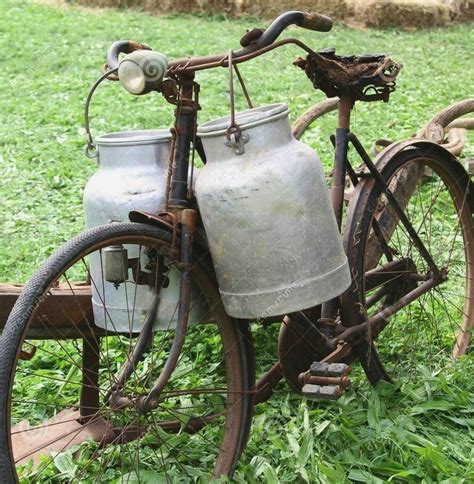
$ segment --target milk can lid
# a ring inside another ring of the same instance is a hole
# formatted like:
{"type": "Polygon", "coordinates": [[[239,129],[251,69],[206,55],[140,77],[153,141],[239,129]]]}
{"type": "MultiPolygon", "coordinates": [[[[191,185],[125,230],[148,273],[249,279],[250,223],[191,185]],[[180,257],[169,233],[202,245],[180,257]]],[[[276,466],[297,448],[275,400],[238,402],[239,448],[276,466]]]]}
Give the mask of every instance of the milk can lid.
{"type": "MultiPolygon", "coordinates": [[[[271,122],[284,117],[288,115],[288,106],[283,103],[277,103],[258,107],[238,112],[235,115],[235,121],[240,128],[245,129],[271,122]]],[[[230,120],[230,114],[205,123],[199,126],[197,132],[201,137],[212,136],[223,134],[229,126],[230,120]]]]}
{"type": "Polygon", "coordinates": [[[170,141],[172,136],[169,129],[150,129],[148,130],[143,130],[125,131],[101,135],[96,138],[96,144],[99,146],[129,146],[150,144],[161,143],[170,141]]]}

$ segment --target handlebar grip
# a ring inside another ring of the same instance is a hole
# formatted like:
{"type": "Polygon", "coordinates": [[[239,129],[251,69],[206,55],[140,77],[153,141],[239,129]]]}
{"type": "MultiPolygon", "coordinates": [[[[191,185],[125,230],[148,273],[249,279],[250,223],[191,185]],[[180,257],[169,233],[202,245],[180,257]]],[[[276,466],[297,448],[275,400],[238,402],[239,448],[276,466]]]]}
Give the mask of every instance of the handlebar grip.
{"type": "Polygon", "coordinates": [[[315,12],[304,12],[303,15],[303,21],[299,25],[303,28],[315,31],[324,32],[329,32],[333,26],[333,22],[331,18],[327,16],[319,14],[315,12]]]}
{"type": "Polygon", "coordinates": [[[262,48],[272,44],[287,27],[291,25],[295,25],[315,31],[326,32],[332,29],[332,19],[326,16],[312,12],[306,13],[299,11],[289,11],[282,14],[273,21],[272,23],[254,43],[254,50],[262,48]]]}
{"type": "Polygon", "coordinates": [[[140,43],[133,41],[125,40],[121,40],[113,43],[109,49],[107,53],[107,64],[109,69],[113,69],[117,68],[120,62],[119,58],[119,54],[122,53],[128,54],[133,52],[137,50],[152,50],[151,47],[146,44],[140,43]]]}

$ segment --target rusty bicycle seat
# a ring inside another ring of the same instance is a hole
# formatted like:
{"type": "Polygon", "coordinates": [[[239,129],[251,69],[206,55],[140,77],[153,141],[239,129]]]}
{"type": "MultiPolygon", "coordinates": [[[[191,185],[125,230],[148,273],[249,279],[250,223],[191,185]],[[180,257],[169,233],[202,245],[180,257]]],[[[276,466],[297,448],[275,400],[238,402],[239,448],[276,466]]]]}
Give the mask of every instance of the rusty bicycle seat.
{"type": "Polygon", "coordinates": [[[349,94],[354,100],[371,101],[383,100],[387,103],[390,93],[395,90],[395,80],[402,66],[384,54],[370,54],[346,56],[337,56],[334,49],[328,49],[308,54],[305,59],[299,57],[293,64],[303,69],[315,88],[322,90],[329,97],[339,96],[349,94]]]}

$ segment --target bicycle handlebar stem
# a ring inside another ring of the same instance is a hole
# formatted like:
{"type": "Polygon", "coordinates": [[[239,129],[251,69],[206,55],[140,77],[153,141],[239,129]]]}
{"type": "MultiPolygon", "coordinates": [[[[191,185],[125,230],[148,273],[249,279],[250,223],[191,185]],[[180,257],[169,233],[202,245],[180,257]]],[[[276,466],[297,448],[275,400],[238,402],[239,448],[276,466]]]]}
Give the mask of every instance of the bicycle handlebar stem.
{"type": "MultiPolygon", "coordinates": [[[[299,11],[290,11],[282,14],[274,20],[271,24],[255,41],[233,53],[233,58],[237,62],[240,57],[250,58],[259,51],[258,55],[267,51],[269,47],[273,44],[282,32],[290,25],[297,25],[303,28],[321,32],[326,32],[331,30],[332,26],[332,21],[329,17],[313,12],[306,13],[299,11]]],[[[200,68],[209,68],[224,64],[227,54],[190,58],[178,59],[169,63],[170,70],[173,68],[196,70],[200,68]]],[[[120,63],[119,58],[120,53],[130,53],[138,49],[151,49],[148,45],[130,41],[122,40],[113,43],[107,54],[107,65],[109,69],[116,69],[120,63]]],[[[301,46],[303,44],[297,41],[293,41],[301,46]]]]}

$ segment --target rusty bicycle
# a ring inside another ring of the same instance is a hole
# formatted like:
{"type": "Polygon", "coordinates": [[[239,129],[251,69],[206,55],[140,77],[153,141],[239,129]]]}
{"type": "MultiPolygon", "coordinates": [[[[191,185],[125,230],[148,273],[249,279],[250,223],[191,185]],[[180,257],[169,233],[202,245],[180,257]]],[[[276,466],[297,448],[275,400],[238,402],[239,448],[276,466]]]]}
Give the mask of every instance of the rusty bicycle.
{"type": "Polygon", "coordinates": [[[340,398],[350,383],[350,365],[358,360],[371,383],[417,375],[417,347],[425,347],[429,359],[449,362],[469,350],[473,325],[473,189],[468,173],[447,149],[422,137],[391,143],[373,161],[350,128],[351,109],[357,101],[388,101],[401,66],[385,55],[339,56],[332,50],[315,51],[297,39],[276,40],[289,24],[324,33],[333,27],[330,18],[315,13],[285,12],[266,29],[251,29],[241,40],[241,49],[223,54],[170,61],[145,44],[118,40],[109,50],[104,71],[89,95],[87,106],[97,86],[106,79],[118,81],[132,94],[160,93],[176,109],[173,129],[109,135],[97,141],[102,174],[90,187],[86,212],[91,228],[56,250],[20,292],[12,289],[4,300],[11,312],[0,340],[0,481],[46,480],[59,457],[76,463],[70,482],[146,480],[147,471],[167,482],[205,480],[233,475],[250,433],[253,407],[269,398],[276,384],[284,378],[293,390],[312,400],[340,398]],[[289,43],[299,46],[306,54],[294,63],[331,99],[325,107],[339,109],[330,195],[318,159],[309,147],[296,140],[319,112],[312,111],[290,130],[287,107],[281,103],[236,113],[233,102],[234,73],[246,92],[238,65],[289,43]],[[199,96],[198,71],[222,67],[229,69],[231,115],[198,126],[199,96]],[[101,190],[108,182],[133,198],[133,166],[150,159],[150,165],[140,182],[155,184],[158,175],[160,195],[152,192],[153,208],[124,203],[118,216],[115,204],[106,205],[101,190]],[[257,380],[250,321],[281,324],[278,345],[279,360],[257,380]],[[116,177],[111,169],[120,159],[127,177],[116,177]],[[37,388],[37,400],[24,398],[30,386],[37,388]],[[201,158],[205,168],[195,173],[195,155],[201,158]]]}

